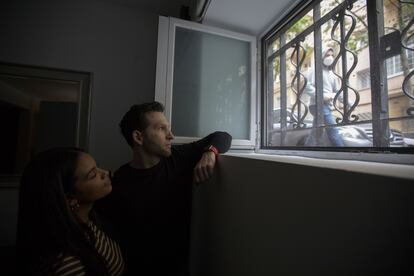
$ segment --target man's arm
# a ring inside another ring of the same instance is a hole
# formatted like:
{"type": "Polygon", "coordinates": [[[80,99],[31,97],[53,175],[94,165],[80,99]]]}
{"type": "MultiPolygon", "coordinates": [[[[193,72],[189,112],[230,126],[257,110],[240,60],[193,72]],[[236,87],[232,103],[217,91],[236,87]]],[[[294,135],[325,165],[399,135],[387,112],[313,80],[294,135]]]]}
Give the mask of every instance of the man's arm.
{"type": "Polygon", "coordinates": [[[216,159],[218,154],[227,152],[231,145],[232,137],[226,132],[221,132],[217,131],[195,142],[174,147],[177,153],[181,157],[188,162],[192,169],[194,167],[194,179],[197,183],[205,181],[209,179],[212,175],[215,167],[216,159]]]}
{"type": "Polygon", "coordinates": [[[304,91],[311,96],[314,96],[315,92],[315,85],[314,70],[309,70],[306,75],[306,79],[307,81],[306,86],[304,91]]]}
{"type": "Polygon", "coordinates": [[[212,133],[205,137],[195,142],[191,143],[190,143],[195,151],[199,152],[200,153],[206,152],[210,146],[214,146],[216,150],[217,148],[218,153],[224,153],[228,151],[231,145],[232,138],[231,135],[226,132],[223,132],[217,131],[213,133],[212,133]]]}

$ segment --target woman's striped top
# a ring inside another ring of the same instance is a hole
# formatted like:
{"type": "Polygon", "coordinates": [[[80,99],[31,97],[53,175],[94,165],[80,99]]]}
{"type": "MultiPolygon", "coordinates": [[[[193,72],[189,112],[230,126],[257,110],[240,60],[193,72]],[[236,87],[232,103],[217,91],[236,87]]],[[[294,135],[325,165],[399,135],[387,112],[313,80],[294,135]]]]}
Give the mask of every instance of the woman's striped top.
{"type": "MultiPolygon", "coordinates": [[[[88,226],[95,238],[95,247],[97,251],[104,259],[104,260],[110,276],[117,276],[122,274],[124,270],[124,263],[119,245],[115,241],[111,239],[101,230],[94,224],[90,221],[88,224],[88,226]]],[[[58,256],[57,260],[53,266],[53,275],[65,276],[82,275],[86,275],[85,271],[80,259],[77,256],[65,255],[62,254],[58,256]]]]}

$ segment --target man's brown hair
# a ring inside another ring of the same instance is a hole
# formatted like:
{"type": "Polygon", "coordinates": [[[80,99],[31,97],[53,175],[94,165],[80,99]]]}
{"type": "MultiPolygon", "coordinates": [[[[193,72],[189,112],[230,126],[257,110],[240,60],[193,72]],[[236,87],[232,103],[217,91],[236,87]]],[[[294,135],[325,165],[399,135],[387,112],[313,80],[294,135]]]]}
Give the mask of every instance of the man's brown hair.
{"type": "Polygon", "coordinates": [[[129,110],[123,117],[119,125],[122,134],[128,143],[132,148],[133,144],[132,133],[134,130],[143,131],[148,127],[149,123],[145,115],[150,112],[164,112],[164,107],[161,103],[154,101],[155,102],[150,102],[137,105],[133,105],[129,110]]]}

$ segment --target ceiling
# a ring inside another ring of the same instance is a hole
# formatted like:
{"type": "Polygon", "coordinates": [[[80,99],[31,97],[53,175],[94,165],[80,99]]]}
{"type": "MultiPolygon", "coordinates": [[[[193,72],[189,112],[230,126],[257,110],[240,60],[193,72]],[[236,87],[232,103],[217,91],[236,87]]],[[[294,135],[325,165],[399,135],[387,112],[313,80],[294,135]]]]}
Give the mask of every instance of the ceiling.
{"type": "Polygon", "coordinates": [[[295,6],[302,0],[218,0],[211,0],[210,4],[206,13],[203,24],[222,28],[255,36],[260,36],[295,6]]]}
{"type": "MultiPolygon", "coordinates": [[[[256,36],[260,36],[262,34],[273,25],[285,14],[302,1],[300,0],[211,0],[203,21],[203,25],[208,25],[243,33],[256,36]]],[[[132,8],[166,16],[179,17],[183,6],[188,7],[196,2],[204,2],[195,0],[98,0],[110,3],[114,5],[120,5],[132,8]]]]}
{"type": "Polygon", "coordinates": [[[161,15],[167,16],[178,17],[180,16],[181,8],[183,5],[188,7],[191,0],[99,0],[101,1],[110,3],[114,5],[119,5],[134,9],[140,10],[161,15]]]}

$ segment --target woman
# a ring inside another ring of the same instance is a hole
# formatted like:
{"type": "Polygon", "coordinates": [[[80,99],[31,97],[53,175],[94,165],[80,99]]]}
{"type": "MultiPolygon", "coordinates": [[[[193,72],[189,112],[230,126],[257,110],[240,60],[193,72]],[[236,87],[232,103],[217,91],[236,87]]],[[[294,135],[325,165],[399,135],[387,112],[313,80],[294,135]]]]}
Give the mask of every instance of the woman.
{"type": "Polygon", "coordinates": [[[108,195],[112,189],[111,182],[108,171],[98,168],[93,158],[84,151],[74,148],[57,148],[42,153],[36,156],[25,169],[21,181],[19,199],[19,211],[17,241],[19,272],[23,275],[122,275],[124,264],[120,249],[117,243],[106,235],[92,209],[95,201],[108,195]]]}

